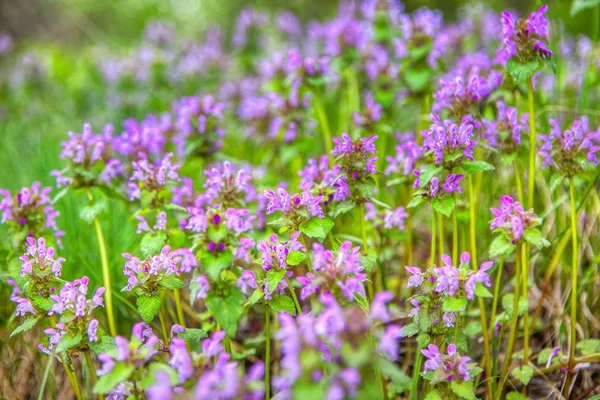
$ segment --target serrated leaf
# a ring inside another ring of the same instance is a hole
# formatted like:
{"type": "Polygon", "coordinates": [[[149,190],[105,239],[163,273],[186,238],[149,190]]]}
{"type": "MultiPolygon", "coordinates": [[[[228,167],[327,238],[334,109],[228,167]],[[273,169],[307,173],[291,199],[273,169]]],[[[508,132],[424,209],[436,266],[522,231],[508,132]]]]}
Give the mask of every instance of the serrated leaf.
{"type": "Polygon", "coordinates": [[[61,339],[56,348],[56,354],[61,352],[66,351],[76,346],[81,342],[83,338],[82,334],[79,332],[74,335],[69,333],[65,334],[61,339]]]}
{"type": "Polygon", "coordinates": [[[531,379],[533,375],[534,371],[532,367],[526,365],[524,366],[513,369],[512,374],[518,380],[525,385],[527,385],[531,379]]]}
{"type": "Polygon", "coordinates": [[[166,240],[166,233],[162,231],[158,231],[155,236],[151,233],[146,233],[142,238],[140,245],[140,250],[143,257],[150,257],[159,254],[165,244],[166,240]]]}
{"type": "Polygon", "coordinates": [[[499,255],[512,253],[516,247],[505,234],[500,234],[494,239],[490,247],[490,257],[495,257],[499,255]]]}
{"type": "Polygon", "coordinates": [[[477,282],[474,294],[480,297],[489,298],[493,297],[493,296],[489,289],[482,284],[477,282]]]}
{"type": "Polygon", "coordinates": [[[180,289],[184,287],[184,282],[173,275],[164,275],[161,279],[159,283],[162,287],[169,289],[180,289]]]}
{"type": "Polygon", "coordinates": [[[448,196],[442,199],[436,198],[432,199],[432,206],[434,210],[443,214],[447,217],[450,217],[455,206],[455,201],[453,197],[448,197],[448,196]]]}
{"type": "Polygon", "coordinates": [[[437,166],[433,164],[429,164],[425,166],[420,170],[419,185],[422,189],[423,188],[428,185],[433,177],[444,169],[443,168],[442,166],[437,166]]]}
{"type": "Polygon", "coordinates": [[[507,394],[506,399],[509,400],[530,400],[530,398],[526,396],[521,393],[517,392],[511,392],[507,394]]]}
{"type": "Polygon", "coordinates": [[[135,369],[135,366],[132,364],[126,364],[122,362],[117,362],[113,367],[111,371],[101,376],[98,380],[93,389],[94,393],[99,394],[106,394],[116,387],[119,383],[124,382],[129,378],[135,369]]]}
{"type": "Polygon", "coordinates": [[[476,173],[486,171],[491,171],[496,169],[493,165],[483,161],[465,161],[461,164],[463,168],[467,173],[476,173]]]}
{"type": "Polygon", "coordinates": [[[161,372],[165,373],[169,376],[170,380],[171,386],[175,387],[179,384],[179,380],[177,372],[167,365],[160,363],[155,362],[149,364],[148,371],[145,375],[140,382],[140,387],[143,389],[147,389],[151,386],[157,384],[157,374],[161,372]]]}
{"type": "Polygon", "coordinates": [[[262,289],[261,288],[257,288],[252,294],[245,305],[245,306],[252,305],[259,301],[260,300],[264,297],[264,293],[262,289]]]}
{"type": "Polygon", "coordinates": [[[443,398],[440,393],[436,390],[432,390],[425,396],[424,400],[443,400],[443,398]]]}
{"type": "Polygon", "coordinates": [[[22,324],[13,330],[9,338],[12,338],[13,336],[23,332],[25,332],[29,330],[34,327],[37,323],[38,319],[34,317],[28,317],[28,318],[24,320],[22,324]]]}
{"type": "Polygon", "coordinates": [[[280,270],[274,270],[272,269],[267,272],[267,286],[269,293],[273,293],[279,284],[284,278],[288,272],[284,269],[280,270]]]}
{"type": "Polygon", "coordinates": [[[431,338],[430,335],[422,333],[417,336],[417,342],[418,348],[423,348],[427,347],[430,343],[431,342],[431,338]]]}
{"type": "Polygon", "coordinates": [[[433,76],[433,72],[430,68],[424,67],[409,67],[403,71],[404,80],[411,92],[416,93],[420,93],[424,91],[429,85],[431,81],[433,76]]]}
{"type": "Polygon", "coordinates": [[[321,242],[325,239],[333,227],[334,226],[334,222],[331,218],[327,217],[321,219],[317,217],[314,217],[309,220],[305,222],[300,225],[300,231],[304,234],[321,242]]]}
{"type": "Polygon", "coordinates": [[[268,302],[269,306],[275,311],[280,312],[286,312],[294,316],[295,316],[297,311],[294,303],[292,299],[285,295],[281,295],[274,298],[268,302]]]}
{"type": "Polygon", "coordinates": [[[545,247],[546,242],[542,236],[541,232],[538,229],[534,228],[529,228],[523,232],[523,238],[532,245],[539,249],[545,247]]]}
{"type": "Polygon", "coordinates": [[[475,392],[474,387],[472,381],[467,381],[460,383],[455,382],[457,381],[451,381],[451,391],[461,398],[467,400],[476,400],[475,392]]]}
{"type": "Polygon", "coordinates": [[[524,64],[522,64],[517,58],[513,57],[507,61],[506,67],[514,82],[517,85],[527,81],[540,69],[542,65],[540,61],[537,59],[524,64]]]}
{"type": "Polygon", "coordinates": [[[298,265],[299,264],[305,260],[307,256],[306,253],[300,251],[292,250],[287,254],[286,261],[287,265],[292,266],[298,265]]]}
{"type": "Polygon", "coordinates": [[[466,308],[468,301],[465,295],[457,298],[451,297],[447,297],[444,299],[443,308],[442,308],[444,312],[458,312],[466,308]]]}
{"type": "Polygon", "coordinates": [[[355,204],[353,201],[349,200],[345,200],[345,201],[335,203],[332,207],[332,211],[331,213],[334,218],[342,214],[348,213],[350,211],[355,208],[355,204]]]}
{"type": "Polygon", "coordinates": [[[600,339],[587,339],[580,341],[576,344],[576,348],[580,351],[583,356],[588,355],[596,353],[600,351],[600,339]]]}
{"type": "Polygon", "coordinates": [[[138,311],[143,321],[149,324],[154,318],[158,312],[160,307],[160,296],[154,296],[150,297],[145,295],[140,295],[137,299],[136,303],[138,311]]]}
{"type": "Polygon", "coordinates": [[[411,337],[415,335],[419,332],[419,325],[415,322],[405,325],[402,329],[402,337],[411,337]]]}
{"type": "Polygon", "coordinates": [[[207,251],[203,252],[200,258],[203,268],[211,279],[211,280],[216,281],[219,277],[222,271],[230,267],[233,260],[233,254],[228,250],[221,253],[219,252],[211,252],[207,251]]]}
{"type": "Polygon", "coordinates": [[[100,337],[99,336],[98,341],[94,342],[90,342],[89,345],[90,349],[96,354],[105,353],[113,354],[116,350],[116,346],[114,342],[114,338],[108,335],[104,335],[100,337]]]}
{"type": "Polygon", "coordinates": [[[185,328],[185,330],[183,333],[179,333],[178,336],[183,339],[187,341],[197,341],[201,339],[207,338],[208,336],[207,332],[205,330],[196,328],[185,328]]]}
{"type": "Polygon", "coordinates": [[[186,208],[179,205],[172,203],[168,203],[170,204],[167,204],[163,207],[167,210],[176,211],[188,212],[186,208]]]}
{"type": "Polygon", "coordinates": [[[367,253],[366,255],[361,255],[360,260],[360,262],[366,272],[369,273],[371,272],[377,263],[377,254],[375,250],[376,249],[370,248],[367,253]]]}
{"type": "Polygon", "coordinates": [[[153,202],[157,195],[157,192],[155,191],[142,190],[141,193],[140,197],[140,201],[142,208],[149,208],[150,206],[153,202]]]}
{"type": "Polygon", "coordinates": [[[222,298],[214,293],[210,293],[205,300],[205,304],[216,320],[226,332],[229,337],[235,337],[239,320],[243,314],[243,306],[244,298],[242,292],[236,288],[232,288],[230,292],[222,298]]]}
{"type": "MultiPolygon", "coordinates": [[[[513,311],[514,298],[514,294],[510,293],[512,294],[507,294],[502,297],[502,305],[507,314],[511,315],[513,311]]],[[[524,297],[520,296],[518,303],[518,315],[520,316],[524,314],[528,309],[528,299],[524,297]]]]}
{"type": "Polygon", "coordinates": [[[410,202],[408,203],[407,208],[414,208],[421,204],[425,199],[423,195],[421,194],[415,194],[412,198],[410,202]]]}
{"type": "Polygon", "coordinates": [[[500,154],[500,159],[502,163],[506,166],[511,166],[517,158],[518,155],[517,152],[512,152],[510,153],[504,152],[500,154]]]}
{"type": "Polygon", "coordinates": [[[55,302],[48,298],[41,296],[39,296],[35,295],[30,298],[30,300],[33,306],[38,309],[47,312],[51,309],[52,306],[55,302]]]}
{"type": "Polygon", "coordinates": [[[107,206],[106,207],[106,202],[102,201],[92,205],[85,206],[80,209],[80,218],[89,224],[92,224],[95,218],[99,215],[106,210],[107,206]]]}

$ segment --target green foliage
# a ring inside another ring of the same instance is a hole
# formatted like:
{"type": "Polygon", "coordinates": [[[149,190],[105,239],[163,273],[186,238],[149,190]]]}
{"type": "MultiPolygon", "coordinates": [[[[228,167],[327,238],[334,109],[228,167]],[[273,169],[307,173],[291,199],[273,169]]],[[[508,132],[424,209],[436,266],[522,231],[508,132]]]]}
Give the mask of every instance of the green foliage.
{"type": "Polygon", "coordinates": [[[93,389],[94,393],[99,394],[106,394],[116,387],[120,383],[126,381],[131,375],[135,369],[135,366],[133,365],[126,364],[122,362],[117,362],[114,366],[111,371],[101,376],[98,380],[93,389]]]}
{"type": "Polygon", "coordinates": [[[77,334],[68,333],[63,336],[62,337],[56,348],[56,354],[64,351],[69,350],[77,346],[83,339],[83,335],[79,332],[75,333],[77,334]]]}
{"type": "Polygon", "coordinates": [[[509,73],[513,79],[514,83],[518,85],[519,84],[526,82],[533,77],[534,74],[542,67],[542,63],[536,59],[527,63],[521,63],[517,58],[513,57],[508,60],[506,66],[509,73]]]}
{"type": "Polygon", "coordinates": [[[106,210],[107,206],[106,201],[101,201],[91,205],[85,206],[80,209],[80,218],[89,224],[92,224],[94,220],[102,213],[106,210]]]}
{"type": "Polygon", "coordinates": [[[161,286],[167,289],[180,289],[184,287],[185,286],[183,281],[176,277],[172,275],[164,275],[159,282],[161,286]]]}
{"type": "Polygon", "coordinates": [[[211,252],[207,251],[203,252],[200,258],[203,268],[211,279],[211,280],[216,281],[219,277],[222,271],[230,267],[233,260],[233,254],[228,249],[223,252],[211,252]]]}
{"type": "Polygon", "coordinates": [[[213,315],[216,320],[226,332],[229,337],[234,337],[238,327],[238,323],[243,313],[243,306],[244,298],[242,292],[236,288],[231,288],[230,292],[226,295],[220,296],[214,293],[209,293],[205,301],[207,308],[213,315]]]}
{"type": "Polygon", "coordinates": [[[467,173],[474,173],[486,171],[491,171],[496,170],[494,166],[486,162],[482,161],[465,161],[461,164],[463,168],[467,173]]]}
{"type": "Polygon", "coordinates": [[[474,400],[476,399],[474,387],[472,381],[467,381],[460,383],[455,382],[457,381],[452,381],[450,386],[452,391],[458,396],[463,399],[468,400],[474,400]]]}
{"type": "Polygon", "coordinates": [[[307,257],[306,253],[300,251],[292,250],[287,255],[286,261],[287,265],[292,266],[298,265],[299,264],[303,262],[307,257]]]}
{"type": "Polygon", "coordinates": [[[448,296],[444,298],[443,308],[442,308],[444,312],[458,312],[466,308],[468,301],[466,297],[462,296],[457,298],[448,296]]]}
{"type": "Polygon", "coordinates": [[[143,257],[150,257],[159,254],[166,242],[167,237],[165,232],[160,231],[155,234],[150,233],[146,233],[142,238],[140,245],[140,250],[143,257]]]}
{"type": "Polygon", "coordinates": [[[534,371],[532,367],[528,366],[521,366],[523,367],[518,367],[514,369],[513,368],[512,375],[518,380],[525,385],[527,385],[533,376],[534,371]]]}
{"type": "Polygon", "coordinates": [[[576,348],[576,349],[580,351],[583,356],[588,355],[600,352],[600,339],[586,339],[577,343],[576,348]]]}
{"type": "Polygon", "coordinates": [[[490,257],[495,257],[499,255],[508,254],[512,253],[516,247],[506,235],[500,234],[494,239],[490,247],[490,257]]]}
{"type": "Polygon", "coordinates": [[[451,217],[450,216],[455,207],[455,201],[453,197],[447,196],[441,199],[439,198],[434,198],[432,201],[432,206],[434,210],[443,214],[447,217],[451,217]]]}
{"type": "Polygon", "coordinates": [[[269,306],[276,312],[286,312],[294,316],[296,315],[296,309],[295,305],[293,301],[289,296],[285,295],[281,295],[274,298],[268,302],[269,306]]]}
{"type": "Polygon", "coordinates": [[[333,227],[335,222],[330,217],[320,218],[316,217],[312,217],[311,219],[305,222],[300,225],[300,231],[309,237],[314,238],[322,242],[327,236],[333,227]]]}
{"type": "Polygon", "coordinates": [[[27,331],[31,329],[37,324],[38,320],[37,318],[33,317],[27,317],[23,323],[19,326],[11,333],[10,338],[20,333],[22,333],[27,331]]]}
{"type": "Polygon", "coordinates": [[[154,319],[160,308],[160,296],[152,296],[140,295],[137,299],[136,303],[138,311],[141,317],[144,322],[149,323],[154,319]]]}
{"type": "Polygon", "coordinates": [[[191,342],[198,341],[201,339],[207,338],[208,334],[205,330],[196,328],[185,328],[185,330],[183,333],[179,333],[178,336],[183,339],[191,342]]]}

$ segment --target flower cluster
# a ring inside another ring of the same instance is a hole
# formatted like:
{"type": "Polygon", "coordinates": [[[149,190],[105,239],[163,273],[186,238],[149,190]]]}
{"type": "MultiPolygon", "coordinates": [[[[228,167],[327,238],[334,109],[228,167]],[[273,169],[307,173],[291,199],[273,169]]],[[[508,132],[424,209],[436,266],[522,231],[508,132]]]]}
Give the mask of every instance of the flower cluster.
{"type": "Polygon", "coordinates": [[[477,142],[473,140],[474,131],[473,118],[469,115],[463,117],[459,125],[450,120],[446,120],[442,121],[436,114],[431,114],[432,125],[425,135],[422,150],[425,154],[432,153],[435,160],[436,165],[443,165],[445,169],[452,170],[453,167],[461,164],[462,160],[473,160],[473,149],[477,142]]]}
{"type": "Polygon", "coordinates": [[[125,290],[131,291],[135,288],[148,295],[153,295],[159,290],[161,286],[169,285],[174,275],[179,275],[184,256],[176,251],[171,251],[170,246],[166,245],[161,250],[160,254],[149,257],[144,260],[142,260],[125,252],[122,256],[128,260],[125,264],[123,270],[123,274],[129,278],[125,290]]]}
{"type": "Polygon", "coordinates": [[[498,55],[499,59],[505,62],[512,57],[518,57],[520,61],[524,63],[537,59],[547,59],[552,57],[552,51],[548,48],[549,30],[549,22],[545,14],[548,10],[548,6],[544,5],[537,11],[531,13],[527,19],[519,19],[507,12],[502,12],[502,46],[498,55]]]}
{"type": "Polygon", "coordinates": [[[428,348],[421,351],[426,358],[423,371],[426,379],[430,380],[432,385],[436,385],[442,383],[446,383],[455,382],[459,383],[471,380],[471,376],[472,372],[477,372],[474,363],[471,363],[471,358],[466,356],[462,356],[458,353],[456,344],[449,344],[447,350],[447,354],[442,353],[439,347],[430,343],[428,348]]]}
{"type": "Polygon", "coordinates": [[[510,240],[512,244],[517,244],[523,237],[524,232],[539,225],[542,222],[532,210],[525,211],[520,202],[514,200],[509,196],[503,195],[500,199],[500,208],[491,208],[490,210],[494,216],[494,218],[490,225],[490,230],[501,230],[510,240]]]}
{"type": "Polygon", "coordinates": [[[179,165],[171,163],[172,153],[168,153],[160,160],[155,163],[151,162],[145,153],[139,153],[140,160],[132,162],[133,170],[128,186],[129,196],[130,200],[141,199],[144,197],[144,203],[146,195],[150,197],[149,204],[158,207],[164,200],[164,189],[180,180],[178,173],[179,165]]]}
{"type": "Polygon", "coordinates": [[[365,206],[367,210],[365,217],[366,220],[375,221],[375,228],[379,230],[390,230],[395,229],[403,231],[405,228],[404,220],[409,217],[404,207],[401,206],[393,210],[385,210],[378,214],[373,203],[366,203],[365,206]]]}
{"type": "Polygon", "coordinates": [[[495,120],[482,119],[483,126],[482,133],[482,137],[486,139],[489,146],[504,152],[508,152],[513,151],[521,145],[523,133],[529,130],[528,125],[529,115],[525,113],[518,117],[518,110],[514,107],[508,107],[501,101],[496,102],[497,115],[495,120]]]}

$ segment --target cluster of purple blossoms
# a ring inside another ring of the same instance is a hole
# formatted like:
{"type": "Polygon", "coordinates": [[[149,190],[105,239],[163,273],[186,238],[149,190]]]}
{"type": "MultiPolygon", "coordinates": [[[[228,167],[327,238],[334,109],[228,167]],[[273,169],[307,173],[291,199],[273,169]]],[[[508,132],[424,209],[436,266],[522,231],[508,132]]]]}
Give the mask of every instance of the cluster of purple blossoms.
{"type": "Polygon", "coordinates": [[[19,260],[23,262],[21,269],[21,277],[29,276],[34,281],[42,280],[51,274],[58,278],[61,274],[62,270],[62,264],[66,260],[62,257],[55,258],[55,249],[51,247],[46,247],[46,240],[41,237],[37,241],[32,237],[28,237],[26,241],[28,245],[26,253],[19,257],[19,260]]]}
{"type": "Polygon", "coordinates": [[[405,228],[404,220],[409,216],[406,212],[404,207],[401,206],[393,210],[384,210],[382,213],[378,214],[373,203],[365,203],[366,212],[365,215],[365,220],[375,221],[375,228],[379,230],[381,229],[388,230],[397,229],[403,231],[405,228]]]}
{"type": "Polygon", "coordinates": [[[2,212],[2,218],[1,223],[10,223],[11,228],[24,233],[28,236],[38,236],[42,234],[47,230],[53,231],[54,235],[57,239],[64,235],[64,231],[59,231],[56,222],[59,212],[54,209],[52,201],[48,195],[52,189],[50,187],[42,188],[40,182],[34,182],[30,187],[24,187],[13,196],[7,189],[0,189],[0,195],[4,196],[0,203],[0,209],[2,212]]]}
{"type": "Polygon", "coordinates": [[[297,224],[304,220],[314,216],[320,218],[324,218],[323,211],[321,205],[324,196],[320,195],[315,197],[310,191],[304,191],[299,194],[290,195],[284,188],[278,188],[276,193],[271,190],[265,190],[264,195],[268,202],[266,208],[266,214],[271,214],[279,210],[283,215],[297,224]]]}
{"type": "Polygon", "coordinates": [[[139,122],[134,119],[129,119],[124,122],[124,131],[118,136],[113,139],[113,147],[116,152],[127,158],[134,159],[141,153],[149,154],[155,156],[163,155],[165,146],[167,142],[167,135],[172,129],[171,114],[165,113],[158,117],[154,115],[148,115],[143,121],[139,122]]]}
{"type": "Polygon", "coordinates": [[[376,152],[375,141],[377,138],[376,134],[367,138],[360,138],[354,142],[347,133],[342,133],[341,138],[333,138],[334,146],[332,153],[341,164],[343,168],[347,169],[355,180],[365,175],[376,174],[375,164],[378,158],[377,156],[373,156],[376,152]]]}
{"type": "Polygon", "coordinates": [[[482,137],[486,139],[489,146],[502,151],[513,151],[521,145],[522,139],[522,134],[529,131],[528,125],[529,115],[525,113],[519,117],[517,108],[512,107],[508,107],[501,101],[496,102],[497,116],[495,120],[490,121],[484,118],[482,120],[483,127],[482,132],[482,137]]]}
{"type": "Polygon", "coordinates": [[[180,157],[190,154],[198,154],[202,156],[209,156],[216,152],[222,147],[225,131],[222,125],[224,104],[216,101],[212,96],[207,95],[202,97],[185,97],[174,103],[174,125],[177,133],[172,139],[177,148],[177,152],[180,157]]]}
{"type": "MultiPolygon", "coordinates": [[[[401,328],[395,325],[390,325],[383,331],[373,327],[374,323],[381,324],[389,324],[390,318],[386,303],[392,300],[391,292],[379,292],[372,303],[370,315],[358,306],[353,304],[346,308],[341,307],[331,293],[323,292],[318,298],[325,307],[319,315],[302,314],[295,318],[285,313],[279,313],[281,327],[275,337],[280,342],[282,354],[281,365],[282,373],[275,377],[273,383],[278,393],[278,398],[287,399],[292,398],[292,391],[296,382],[303,380],[317,383],[327,378],[328,398],[336,399],[347,398],[355,398],[362,383],[360,368],[373,368],[368,360],[361,365],[347,365],[339,353],[343,345],[348,345],[357,352],[362,347],[371,347],[372,345],[366,338],[372,335],[379,338],[379,347],[366,350],[375,353],[381,353],[392,360],[397,358],[399,348],[398,342],[402,332],[401,328]]],[[[369,360],[374,360],[373,356],[369,360]]]]}
{"type": "Polygon", "coordinates": [[[268,241],[263,240],[258,243],[257,248],[259,250],[261,259],[262,266],[265,271],[286,269],[287,267],[287,257],[290,251],[297,251],[306,252],[306,250],[302,243],[297,240],[300,236],[300,232],[293,232],[289,241],[284,241],[280,242],[275,234],[271,234],[268,241]]]}
{"type": "Polygon", "coordinates": [[[455,344],[449,344],[447,350],[447,354],[441,353],[439,347],[433,344],[429,344],[428,348],[420,351],[426,358],[423,371],[426,375],[425,376],[434,386],[439,383],[446,383],[455,382],[459,383],[471,380],[471,371],[475,369],[475,365],[470,363],[471,358],[466,356],[462,356],[457,352],[457,348],[455,344]]]}
{"type": "Polygon", "coordinates": [[[477,142],[473,140],[474,131],[473,118],[469,115],[463,117],[459,126],[450,120],[446,120],[442,121],[437,115],[431,114],[432,125],[425,135],[422,150],[424,154],[432,153],[435,159],[435,165],[443,165],[445,169],[452,170],[453,167],[461,164],[462,160],[473,160],[473,149],[477,142]]]}
{"type": "Polygon", "coordinates": [[[552,57],[552,51],[548,48],[549,30],[549,22],[545,14],[548,10],[548,6],[544,4],[537,12],[532,12],[526,20],[519,19],[507,12],[502,12],[502,40],[503,44],[498,54],[498,60],[504,63],[511,57],[518,57],[520,62],[528,62],[537,59],[547,59],[552,57]]]}
{"type": "MultiPolygon", "coordinates": [[[[163,277],[171,275],[179,275],[182,263],[186,257],[178,251],[171,251],[170,246],[165,245],[159,254],[142,260],[127,253],[121,255],[128,260],[125,264],[123,270],[123,274],[129,277],[125,290],[130,291],[137,287],[144,293],[150,295],[154,295],[160,287],[163,277]]],[[[195,258],[190,252],[189,256],[195,258]]]]}
{"type": "Polygon", "coordinates": [[[325,250],[324,246],[317,242],[313,244],[313,258],[312,271],[303,277],[296,278],[302,284],[301,297],[303,300],[316,293],[323,292],[339,293],[350,302],[354,301],[356,295],[364,297],[365,293],[363,284],[367,277],[361,264],[359,247],[352,247],[351,241],[345,241],[340,247],[336,255],[330,250],[325,250]]]}
{"type": "Polygon", "coordinates": [[[309,159],[306,167],[297,173],[301,178],[300,187],[306,191],[311,190],[317,193],[322,194],[327,196],[324,200],[323,204],[327,206],[330,201],[342,201],[350,196],[350,190],[347,184],[347,180],[346,176],[340,174],[342,166],[336,165],[331,168],[329,166],[329,158],[323,154],[319,160],[309,159]]]}
{"type": "MultiPolygon", "coordinates": [[[[439,197],[445,194],[450,195],[455,192],[462,194],[462,189],[459,182],[464,178],[464,174],[448,174],[444,181],[440,190],[441,179],[436,176],[432,177],[427,188],[422,195],[431,199],[439,197]]],[[[417,178],[412,188],[419,188],[420,184],[421,170],[416,170],[412,172],[417,178]]]]}
{"type": "MultiPolygon", "coordinates": [[[[64,322],[59,323],[53,328],[46,329],[44,333],[50,336],[47,347],[42,344],[39,345],[39,349],[43,352],[52,355],[51,351],[54,345],[58,344],[63,336],[67,334],[75,335],[80,334],[87,337],[87,342],[94,342],[98,341],[98,333],[99,321],[92,317],[93,310],[98,306],[104,307],[103,296],[105,289],[102,287],[98,288],[91,299],[87,298],[89,279],[85,276],[72,282],[65,282],[58,295],[50,295],[50,300],[55,301],[47,315],[59,314],[70,318],[63,318],[64,322]]],[[[80,341],[77,346],[84,346],[80,341]]]]}
{"type": "Polygon", "coordinates": [[[374,101],[373,94],[369,92],[365,96],[364,106],[364,110],[362,113],[358,111],[354,111],[352,115],[354,123],[356,127],[361,127],[367,130],[372,130],[375,124],[380,120],[382,111],[382,106],[374,101]]]}
{"type": "Polygon", "coordinates": [[[172,153],[166,154],[162,159],[158,160],[153,164],[145,153],[139,153],[139,160],[132,162],[133,170],[128,187],[129,196],[130,200],[141,199],[142,192],[154,192],[154,197],[152,204],[158,205],[157,201],[159,201],[158,194],[169,185],[181,180],[177,172],[180,167],[179,165],[171,163],[172,153]]]}
{"type": "Polygon", "coordinates": [[[276,93],[269,94],[269,106],[271,117],[268,130],[270,139],[280,139],[284,143],[289,143],[295,140],[301,133],[310,134],[316,125],[316,121],[308,118],[307,111],[310,107],[310,94],[306,93],[300,100],[299,93],[301,82],[298,78],[292,84],[287,97],[276,93]]]}
{"type": "Polygon", "coordinates": [[[69,137],[69,141],[62,142],[62,146],[61,159],[66,159],[70,161],[70,165],[66,170],[60,171],[55,170],[50,173],[57,178],[57,187],[73,185],[76,187],[82,187],[93,186],[100,182],[110,186],[114,178],[122,174],[123,170],[121,162],[118,158],[115,158],[112,146],[112,141],[113,129],[112,125],[106,125],[103,130],[102,134],[94,134],[90,124],[85,123],[81,134],[74,133],[73,131],[68,132],[69,137]]]}
{"type": "Polygon", "coordinates": [[[252,183],[253,178],[251,167],[245,166],[237,167],[226,161],[225,162],[216,164],[204,171],[206,178],[204,185],[205,193],[201,195],[196,206],[200,206],[204,204],[216,204],[225,207],[235,206],[249,202],[256,201],[258,197],[257,193],[252,183]]]}
{"type": "Polygon", "coordinates": [[[233,36],[233,45],[237,48],[242,48],[246,46],[249,40],[249,37],[253,28],[257,28],[263,26],[269,23],[269,18],[268,14],[249,8],[245,8],[240,13],[236,21],[236,29],[233,36]]]}
{"type": "Polygon", "coordinates": [[[532,209],[528,211],[524,210],[520,202],[514,200],[509,196],[503,195],[500,199],[500,208],[491,208],[490,210],[494,216],[494,218],[490,225],[490,229],[493,231],[498,229],[503,231],[514,245],[522,239],[525,231],[540,224],[541,220],[537,216],[532,209]]]}
{"type": "Polygon", "coordinates": [[[598,164],[598,158],[596,153],[600,152],[600,129],[594,132],[590,132],[588,117],[583,116],[580,120],[576,120],[570,129],[562,131],[557,120],[552,119],[549,121],[551,128],[549,135],[539,135],[543,143],[538,154],[543,158],[542,169],[551,166],[555,168],[569,176],[572,176],[584,170],[586,162],[593,163],[597,168],[598,164]]]}
{"type": "Polygon", "coordinates": [[[389,163],[385,170],[385,175],[390,175],[394,174],[402,176],[408,176],[415,170],[418,160],[422,157],[421,147],[414,140],[414,135],[411,133],[401,136],[399,137],[407,136],[411,138],[407,140],[400,140],[400,143],[395,148],[396,153],[395,156],[386,156],[386,161],[389,163]]]}
{"type": "Polygon", "coordinates": [[[144,232],[149,232],[154,234],[158,231],[165,231],[167,226],[167,216],[166,212],[162,211],[156,215],[156,223],[152,229],[144,216],[140,215],[135,216],[135,219],[139,221],[138,224],[136,233],[140,234],[144,232]]]}

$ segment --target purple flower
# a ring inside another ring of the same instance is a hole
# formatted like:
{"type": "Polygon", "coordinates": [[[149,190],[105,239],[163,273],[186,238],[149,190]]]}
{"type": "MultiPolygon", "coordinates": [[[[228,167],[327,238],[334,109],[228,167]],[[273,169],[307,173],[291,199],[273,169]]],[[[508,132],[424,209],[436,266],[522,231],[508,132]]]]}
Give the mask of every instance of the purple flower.
{"type": "Polygon", "coordinates": [[[146,389],[146,394],[149,400],[171,400],[173,397],[173,390],[170,377],[168,373],[162,370],[157,370],[154,375],[154,379],[152,384],[146,389]]]}
{"type": "Polygon", "coordinates": [[[483,127],[482,137],[486,138],[489,145],[500,150],[514,150],[521,145],[522,139],[522,134],[529,131],[528,125],[529,115],[523,113],[519,119],[517,108],[511,107],[506,107],[502,101],[496,102],[497,112],[497,119],[489,122],[486,118],[482,119],[483,127]]]}
{"type": "Polygon", "coordinates": [[[87,330],[88,340],[90,342],[95,342],[99,339],[97,335],[99,322],[95,319],[93,319],[89,322],[87,330]]]}
{"type": "Polygon", "coordinates": [[[171,164],[172,153],[168,153],[160,160],[152,164],[145,153],[141,152],[137,155],[141,158],[137,161],[132,162],[133,172],[130,178],[129,187],[129,194],[130,200],[139,199],[141,195],[141,190],[148,191],[160,191],[168,185],[181,180],[177,172],[180,166],[171,164]]]}
{"type": "Polygon", "coordinates": [[[255,276],[253,272],[249,270],[244,270],[238,279],[236,283],[236,287],[240,289],[244,295],[248,295],[250,291],[257,288],[257,282],[255,276]]]}
{"type": "Polygon", "coordinates": [[[379,344],[379,351],[385,355],[389,359],[393,361],[397,359],[399,352],[399,340],[402,336],[402,328],[396,325],[391,325],[386,328],[385,333],[381,336],[379,344]]]}
{"type": "Polygon", "coordinates": [[[504,63],[511,57],[518,57],[520,62],[525,63],[537,59],[549,59],[552,55],[552,51],[548,49],[549,29],[549,22],[545,14],[548,10],[548,6],[544,5],[536,12],[532,12],[526,20],[518,19],[506,11],[502,13],[502,46],[498,53],[498,60],[504,63]]]}
{"type": "Polygon", "coordinates": [[[431,152],[434,156],[436,165],[443,165],[450,170],[454,165],[459,165],[463,159],[469,160],[473,160],[473,149],[477,142],[472,140],[474,127],[472,116],[468,115],[463,117],[459,126],[450,120],[446,120],[442,121],[437,115],[431,113],[432,126],[425,135],[422,151],[425,153],[431,152]],[[454,157],[456,153],[460,154],[459,158],[454,157]]]}
{"type": "Polygon", "coordinates": [[[169,361],[169,365],[176,370],[179,377],[180,384],[182,384],[193,375],[193,368],[191,358],[188,352],[185,341],[175,336],[171,341],[169,348],[169,350],[171,357],[169,361]]]}
{"type": "Polygon", "coordinates": [[[423,372],[434,371],[433,377],[431,379],[432,386],[444,382],[446,383],[454,381],[458,383],[471,380],[470,372],[473,366],[468,362],[472,361],[470,357],[460,356],[457,352],[456,344],[448,344],[447,354],[442,354],[436,345],[429,344],[427,349],[421,350],[422,353],[427,359],[424,364],[424,368],[423,372]]]}
{"type": "Polygon", "coordinates": [[[414,140],[409,140],[395,147],[396,152],[396,156],[386,156],[386,159],[389,164],[386,168],[385,173],[386,175],[397,174],[404,176],[409,176],[416,167],[416,163],[421,157],[421,149],[414,140]]]}
{"type": "Polygon", "coordinates": [[[179,275],[182,262],[186,254],[180,251],[171,251],[170,246],[165,245],[159,254],[142,260],[127,253],[121,255],[128,260],[125,264],[123,270],[123,274],[129,277],[126,291],[132,291],[134,287],[138,287],[149,295],[153,295],[163,276],[175,274],[179,275]]]}
{"type": "Polygon", "coordinates": [[[177,155],[184,156],[186,152],[186,146],[195,153],[203,156],[210,155],[218,151],[222,146],[225,130],[222,126],[223,114],[225,107],[223,103],[216,102],[212,96],[209,95],[201,97],[184,97],[175,102],[173,108],[174,109],[176,134],[172,140],[177,147],[177,155]]]}
{"type": "Polygon", "coordinates": [[[490,210],[494,216],[494,218],[490,225],[490,230],[502,229],[509,238],[515,244],[522,239],[524,231],[534,226],[539,225],[540,221],[536,214],[531,210],[525,211],[520,203],[505,195],[500,197],[500,208],[491,208],[490,210]]]}
{"type": "Polygon", "coordinates": [[[300,235],[300,232],[296,232],[291,235],[291,239],[288,241],[279,242],[277,236],[273,234],[269,236],[269,241],[262,241],[258,243],[257,248],[261,254],[262,265],[264,270],[267,271],[274,267],[277,270],[287,268],[287,256],[290,251],[300,251],[305,252],[306,250],[302,244],[297,240],[300,235]]]}
{"type": "Polygon", "coordinates": [[[411,275],[408,280],[407,287],[408,288],[412,287],[419,288],[422,284],[424,280],[423,274],[420,268],[416,267],[414,267],[406,266],[405,268],[411,275]]]}

